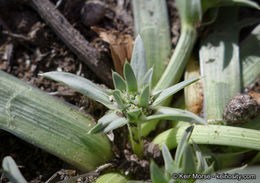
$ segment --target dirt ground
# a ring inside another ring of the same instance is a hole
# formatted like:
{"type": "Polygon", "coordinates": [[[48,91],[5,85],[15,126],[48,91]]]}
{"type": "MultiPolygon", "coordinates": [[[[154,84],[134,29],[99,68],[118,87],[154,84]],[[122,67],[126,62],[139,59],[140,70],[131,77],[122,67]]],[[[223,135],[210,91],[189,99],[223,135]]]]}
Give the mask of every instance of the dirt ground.
{"type": "MultiPolygon", "coordinates": [[[[105,113],[106,109],[101,105],[92,101],[61,84],[39,77],[38,74],[50,71],[64,71],[77,74],[85,77],[99,84],[103,84],[101,80],[97,77],[98,73],[93,72],[83,63],[76,56],[57,36],[49,26],[44,22],[33,8],[26,2],[22,3],[18,3],[14,0],[0,0],[0,69],[17,77],[33,86],[51,94],[62,100],[77,106],[80,110],[90,114],[97,119],[105,113]]],[[[40,149],[35,147],[4,131],[0,131],[0,161],[5,156],[9,155],[13,157],[26,179],[32,183],[44,182],[57,172],[58,172],[61,181],[68,176],[81,174],[76,170],[56,157],[40,149]],[[65,169],[73,171],[61,171],[65,169]]],[[[132,154],[127,140],[127,136],[122,134],[128,133],[125,128],[122,128],[115,132],[115,139],[113,148],[117,158],[110,162],[109,168],[103,171],[114,170],[119,170],[124,173],[133,174],[135,179],[149,179],[149,160],[152,156],[159,164],[162,160],[159,148],[148,143],[150,139],[147,139],[146,148],[146,160],[138,160],[136,156],[132,154]]],[[[128,34],[134,39],[133,15],[130,0],[100,0],[100,4],[96,8],[97,12],[93,12],[93,17],[87,19],[93,20],[90,25],[109,30],[116,30],[124,34],[128,34]]],[[[90,8],[85,5],[85,0],[51,0],[62,14],[67,18],[71,25],[79,31],[90,44],[107,57],[109,61],[108,65],[113,69],[113,64],[109,48],[109,44],[103,41],[90,27],[84,13],[84,8],[90,8]]],[[[173,0],[169,0],[168,3],[171,28],[172,44],[174,48],[178,39],[180,30],[180,21],[173,0]]],[[[0,182],[6,182],[5,178],[1,177],[0,182]]]]}

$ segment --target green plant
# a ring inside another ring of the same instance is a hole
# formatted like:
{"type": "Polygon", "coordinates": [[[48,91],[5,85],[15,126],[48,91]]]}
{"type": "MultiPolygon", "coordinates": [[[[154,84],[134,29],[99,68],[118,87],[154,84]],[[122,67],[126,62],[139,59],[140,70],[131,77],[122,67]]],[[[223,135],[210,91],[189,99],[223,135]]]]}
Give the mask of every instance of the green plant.
{"type": "Polygon", "coordinates": [[[9,132],[30,143],[51,153],[65,161],[84,171],[94,170],[99,165],[111,159],[113,156],[110,143],[107,137],[101,134],[97,135],[88,135],[87,133],[95,124],[94,120],[90,115],[84,114],[49,95],[10,75],[0,70],[0,129],[9,132]]]}
{"type": "Polygon", "coordinates": [[[12,158],[13,157],[7,156],[3,159],[2,164],[2,166],[3,170],[0,170],[3,174],[4,175],[13,183],[27,183],[27,182],[19,170],[15,162],[12,158]]]}
{"type": "Polygon", "coordinates": [[[183,133],[179,144],[176,150],[175,158],[173,160],[169,151],[166,145],[162,143],[162,150],[165,167],[164,165],[164,172],[152,161],[150,165],[151,176],[153,183],[169,183],[186,181],[187,182],[194,182],[197,174],[209,174],[214,171],[213,164],[209,166],[206,160],[202,155],[200,149],[196,143],[189,144],[190,139],[194,126],[188,126],[183,133]],[[183,174],[188,176],[184,179],[179,179],[179,175],[183,174]]]}
{"type": "Polygon", "coordinates": [[[132,147],[134,152],[140,157],[142,157],[143,150],[143,146],[141,130],[141,124],[156,119],[166,119],[171,120],[176,119],[191,122],[204,124],[204,120],[196,115],[188,111],[160,106],[160,104],[172,95],[186,86],[198,80],[200,78],[193,78],[182,82],[166,89],[155,92],[151,92],[151,81],[153,72],[152,68],[147,71],[144,46],[139,35],[136,39],[132,56],[131,66],[127,61],[124,66],[124,74],[125,80],[118,74],[114,72],[112,74],[115,90],[109,90],[101,88],[88,80],[72,74],[61,72],[52,72],[44,73],[43,76],[65,84],[74,89],[103,104],[111,110],[104,116],[98,120],[98,124],[89,131],[90,133],[107,132],[123,126],[127,124],[129,130],[132,147]]]}

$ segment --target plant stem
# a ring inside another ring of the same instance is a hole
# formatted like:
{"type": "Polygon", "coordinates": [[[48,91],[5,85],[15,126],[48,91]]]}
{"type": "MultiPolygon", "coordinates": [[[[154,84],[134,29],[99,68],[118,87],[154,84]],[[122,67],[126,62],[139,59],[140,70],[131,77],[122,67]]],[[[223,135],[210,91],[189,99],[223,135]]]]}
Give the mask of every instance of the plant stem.
{"type": "Polygon", "coordinates": [[[183,73],[185,67],[189,58],[194,45],[197,37],[197,33],[196,28],[188,25],[184,25],[182,28],[181,35],[180,37],[176,48],[165,71],[157,84],[154,88],[154,91],[156,91],[167,88],[168,87],[179,82],[180,79],[183,73]]]}
{"type": "Polygon", "coordinates": [[[139,158],[142,158],[143,157],[143,153],[144,149],[143,142],[141,138],[141,123],[139,122],[135,124],[137,125],[135,126],[134,126],[130,124],[128,124],[128,127],[130,135],[130,139],[133,151],[139,158]]]}

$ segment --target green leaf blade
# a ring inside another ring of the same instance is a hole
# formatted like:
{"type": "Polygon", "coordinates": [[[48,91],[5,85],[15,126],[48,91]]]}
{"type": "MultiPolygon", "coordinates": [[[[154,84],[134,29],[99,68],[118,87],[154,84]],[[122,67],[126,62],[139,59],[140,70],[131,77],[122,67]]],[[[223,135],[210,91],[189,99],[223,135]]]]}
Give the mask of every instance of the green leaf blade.
{"type": "Polygon", "coordinates": [[[120,96],[120,91],[118,90],[114,90],[113,92],[113,96],[117,104],[119,109],[124,109],[125,107],[125,106],[120,96]]]}
{"type": "Polygon", "coordinates": [[[201,78],[199,77],[194,77],[196,78],[192,78],[179,83],[168,88],[163,90],[162,91],[153,103],[152,106],[156,106],[158,105],[169,97],[185,87],[199,80],[201,78]]]}
{"type": "Polygon", "coordinates": [[[98,134],[96,135],[88,135],[87,132],[95,125],[93,118],[89,115],[81,113],[76,109],[67,105],[60,101],[14,77],[4,72],[0,71],[0,129],[9,132],[22,139],[56,156],[83,171],[87,171],[96,169],[96,167],[110,160],[113,156],[110,143],[106,136],[98,134]]]}
{"type": "Polygon", "coordinates": [[[126,84],[124,80],[118,73],[114,72],[113,71],[112,76],[115,89],[117,89],[123,92],[124,91],[126,91],[126,84]]]}
{"type": "Polygon", "coordinates": [[[79,92],[89,97],[90,98],[95,100],[101,103],[107,107],[113,109],[115,106],[110,102],[108,93],[110,93],[104,89],[100,87],[99,87],[89,80],[84,78],[70,73],[63,72],[59,72],[53,71],[55,72],[49,72],[42,74],[42,76],[56,81],[62,83],[79,92]]]}
{"type": "Polygon", "coordinates": [[[126,80],[128,92],[136,92],[138,91],[138,87],[136,78],[133,70],[131,66],[127,61],[124,66],[124,76],[126,80]]]}
{"type": "Polygon", "coordinates": [[[174,165],[173,167],[174,162],[169,151],[169,150],[165,144],[163,144],[162,147],[162,152],[165,166],[165,170],[169,173],[174,173],[172,172],[174,169],[174,165]]]}
{"type": "Polygon", "coordinates": [[[145,74],[147,70],[146,59],[145,50],[143,42],[139,34],[136,38],[134,45],[133,53],[132,56],[131,63],[130,63],[133,70],[135,74],[136,78],[138,82],[139,87],[140,86],[140,82],[142,82],[142,79],[145,74]]]}
{"type": "Polygon", "coordinates": [[[181,164],[182,156],[184,152],[185,148],[188,143],[189,140],[194,127],[195,126],[188,126],[190,127],[186,128],[182,135],[181,139],[177,148],[175,156],[175,160],[178,167],[179,168],[183,167],[182,166],[181,164]]]}
{"type": "Polygon", "coordinates": [[[164,174],[160,168],[153,162],[155,161],[151,161],[150,167],[151,177],[153,183],[168,183],[167,179],[165,178],[164,174]]]}
{"type": "Polygon", "coordinates": [[[150,89],[148,84],[143,90],[140,96],[139,103],[140,106],[143,107],[147,107],[149,105],[150,93],[150,89]]]}
{"type": "Polygon", "coordinates": [[[164,107],[157,107],[156,109],[155,107],[155,112],[153,115],[146,117],[146,120],[163,119],[172,120],[176,120],[189,122],[202,124],[206,124],[206,121],[195,114],[191,112],[184,110],[174,108],[164,107]]]}

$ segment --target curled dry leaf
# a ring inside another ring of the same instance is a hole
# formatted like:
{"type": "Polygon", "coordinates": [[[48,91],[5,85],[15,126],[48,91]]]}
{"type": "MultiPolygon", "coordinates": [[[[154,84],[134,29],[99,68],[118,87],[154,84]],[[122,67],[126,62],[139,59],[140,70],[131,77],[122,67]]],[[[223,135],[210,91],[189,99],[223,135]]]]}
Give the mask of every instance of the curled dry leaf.
{"type": "Polygon", "coordinates": [[[123,75],[123,67],[126,60],[130,61],[131,59],[132,52],[133,48],[133,39],[130,35],[126,34],[123,34],[118,31],[114,30],[105,30],[105,29],[93,26],[92,29],[93,30],[102,38],[102,40],[110,44],[110,49],[114,65],[116,72],[118,72],[122,77],[123,75]]]}
{"type": "MultiPolygon", "coordinates": [[[[200,79],[199,81],[188,86],[184,89],[185,95],[185,103],[186,109],[196,114],[199,114],[203,107],[203,93],[202,82],[200,79]]],[[[196,59],[195,59],[193,55],[187,65],[185,75],[185,80],[187,80],[187,79],[200,76],[200,68],[198,63],[196,59]]]]}

